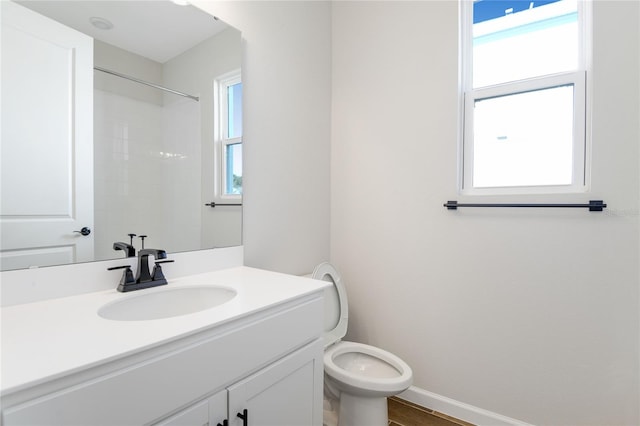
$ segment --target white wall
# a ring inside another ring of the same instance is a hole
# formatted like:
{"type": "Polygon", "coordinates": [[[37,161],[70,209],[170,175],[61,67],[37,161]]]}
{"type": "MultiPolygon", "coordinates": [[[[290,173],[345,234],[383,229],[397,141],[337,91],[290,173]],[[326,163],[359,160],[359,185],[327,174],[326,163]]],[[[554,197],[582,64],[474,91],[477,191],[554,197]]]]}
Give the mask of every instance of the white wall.
{"type": "MultiPolygon", "coordinates": [[[[214,115],[217,111],[214,107],[213,87],[215,79],[223,74],[242,69],[242,51],[240,34],[235,28],[228,28],[163,64],[163,81],[166,86],[190,94],[197,95],[200,99],[198,103],[199,109],[198,115],[202,117],[198,133],[201,143],[194,158],[200,158],[200,163],[197,168],[201,182],[201,193],[197,195],[198,216],[192,227],[201,237],[201,247],[219,247],[242,245],[242,207],[228,207],[212,208],[204,206],[205,202],[222,202],[215,198],[214,182],[216,181],[215,172],[219,166],[214,164],[214,115]]],[[[170,190],[178,197],[187,188],[184,182],[171,182],[170,190]]],[[[177,97],[168,93],[165,97],[165,106],[173,108],[177,97]]],[[[173,205],[167,208],[174,210],[178,216],[184,205],[173,205]]],[[[181,144],[183,138],[176,134],[175,142],[177,149],[181,144]]],[[[190,162],[186,162],[184,167],[194,167],[190,162]]]]}
{"type": "MultiPolygon", "coordinates": [[[[139,55],[98,40],[94,39],[94,66],[100,67],[115,71],[147,81],[161,84],[163,75],[162,64],[139,55]]],[[[140,101],[162,105],[163,101],[163,92],[151,87],[123,79],[101,72],[95,71],[94,76],[94,88],[100,90],[118,94],[140,101]]]]}
{"type": "Polygon", "coordinates": [[[424,390],[509,417],[536,424],[565,425],[635,425],[639,423],[639,191],[640,89],[638,1],[596,1],[594,7],[594,82],[592,188],[588,195],[560,197],[537,197],[530,199],[569,202],[603,198],[610,207],[603,213],[561,210],[447,210],[441,205],[448,200],[465,200],[457,194],[457,1],[412,2],[333,2],[332,34],[331,259],[343,273],[350,298],[350,338],[383,347],[403,357],[414,369],[416,386],[424,390]]]}
{"type": "Polygon", "coordinates": [[[302,274],[328,254],[327,230],[331,229],[331,259],[343,272],[351,299],[350,338],[386,347],[406,359],[415,369],[415,384],[421,388],[495,413],[538,424],[637,424],[640,420],[638,406],[639,250],[638,120],[638,14],[636,2],[596,2],[593,188],[586,196],[552,198],[561,202],[603,198],[610,206],[603,214],[581,211],[446,211],[441,203],[457,197],[457,2],[450,0],[417,2],[324,2],[198,2],[200,6],[242,30],[245,43],[243,78],[245,86],[245,198],[244,237],[246,265],[302,274]],[[327,213],[329,169],[331,173],[331,223],[327,213]],[[331,100],[332,125],[327,116],[331,100]],[[331,137],[331,164],[328,158],[331,137]]]}
{"type": "Polygon", "coordinates": [[[242,31],[244,50],[242,74],[243,81],[244,111],[243,241],[246,265],[295,274],[309,273],[318,262],[329,258],[329,172],[330,104],[331,94],[330,65],[331,61],[330,6],[329,2],[275,1],[197,1],[193,3],[242,31]]]}

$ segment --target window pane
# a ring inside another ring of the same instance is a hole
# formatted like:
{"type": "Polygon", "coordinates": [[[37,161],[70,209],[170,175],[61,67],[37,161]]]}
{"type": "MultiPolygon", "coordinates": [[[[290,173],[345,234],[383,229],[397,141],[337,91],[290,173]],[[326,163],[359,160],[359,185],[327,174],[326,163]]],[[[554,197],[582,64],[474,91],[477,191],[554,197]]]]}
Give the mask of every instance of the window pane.
{"type": "Polygon", "coordinates": [[[228,125],[227,134],[229,139],[240,137],[242,136],[242,83],[238,83],[233,85],[228,86],[227,97],[228,113],[227,111],[228,121],[228,125]]]}
{"type": "Polygon", "coordinates": [[[473,187],[503,187],[526,186],[566,185],[572,184],[573,164],[573,85],[558,87],[492,98],[475,100],[474,112],[473,187]]]}
{"type": "Polygon", "coordinates": [[[481,0],[474,3],[473,45],[473,87],[477,88],[539,76],[574,70],[578,68],[578,16],[576,0],[545,1],[499,0],[481,0]]]}
{"type": "Polygon", "coordinates": [[[226,145],[225,153],[226,161],[226,182],[225,195],[238,195],[242,194],[242,143],[232,144],[226,145]]]}

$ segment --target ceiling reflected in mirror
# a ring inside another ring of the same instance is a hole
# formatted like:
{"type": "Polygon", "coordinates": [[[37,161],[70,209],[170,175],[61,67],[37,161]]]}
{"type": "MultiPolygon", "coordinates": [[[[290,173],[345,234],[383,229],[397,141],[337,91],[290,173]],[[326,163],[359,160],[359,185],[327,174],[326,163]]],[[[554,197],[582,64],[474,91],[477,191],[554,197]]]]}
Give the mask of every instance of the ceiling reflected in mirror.
{"type": "Polygon", "coordinates": [[[191,5],[177,6],[175,2],[154,0],[145,1],[38,1],[26,0],[17,3],[101,41],[158,62],[163,63],[222,31],[228,27],[225,23],[191,5]]]}

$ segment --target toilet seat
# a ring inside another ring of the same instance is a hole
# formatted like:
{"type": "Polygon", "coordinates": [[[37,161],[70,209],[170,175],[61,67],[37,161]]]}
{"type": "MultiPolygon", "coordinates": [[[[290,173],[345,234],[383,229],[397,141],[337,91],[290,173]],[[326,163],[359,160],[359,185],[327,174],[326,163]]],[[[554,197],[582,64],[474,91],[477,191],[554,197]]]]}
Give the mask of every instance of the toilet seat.
{"type": "Polygon", "coordinates": [[[331,377],[361,392],[365,392],[369,394],[377,393],[387,395],[392,395],[408,389],[412,382],[412,371],[408,364],[394,354],[377,347],[355,342],[342,341],[325,350],[324,359],[325,372],[331,377]],[[364,373],[347,369],[338,364],[340,356],[347,354],[363,354],[371,358],[370,362],[379,363],[383,369],[394,368],[397,374],[391,376],[387,374],[364,373]]]}
{"type": "Polygon", "coordinates": [[[329,282],[334,285],[324,290],[325,306],[324,320],[325,318],[324,339],[325,350],[329,346],[341,340],[346,334],[348,323],[348,303],[346,289],[341,280],[340,275],[333,265],[327,262],[323,262],[316,267],[311,275],[312,278],[329,282]]]}

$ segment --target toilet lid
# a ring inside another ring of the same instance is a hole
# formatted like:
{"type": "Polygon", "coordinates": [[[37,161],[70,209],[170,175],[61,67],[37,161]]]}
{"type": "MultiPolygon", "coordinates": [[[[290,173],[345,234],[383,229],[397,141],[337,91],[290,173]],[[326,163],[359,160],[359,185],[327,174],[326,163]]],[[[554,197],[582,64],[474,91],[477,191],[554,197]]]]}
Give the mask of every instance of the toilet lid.
{"type": "Polygon", "coordinates": [[[325,301],[324,334],[325,348],[334,343],[342,339],[345,335],[347,330],[348,316],[348,304],[346,290],[342,283],[340,275],[332,264],[325,262],[318,265],[314,270],[312,274],[312,278],[329,282],[333,285],[325,289],[324,294],[325,301]]]}

